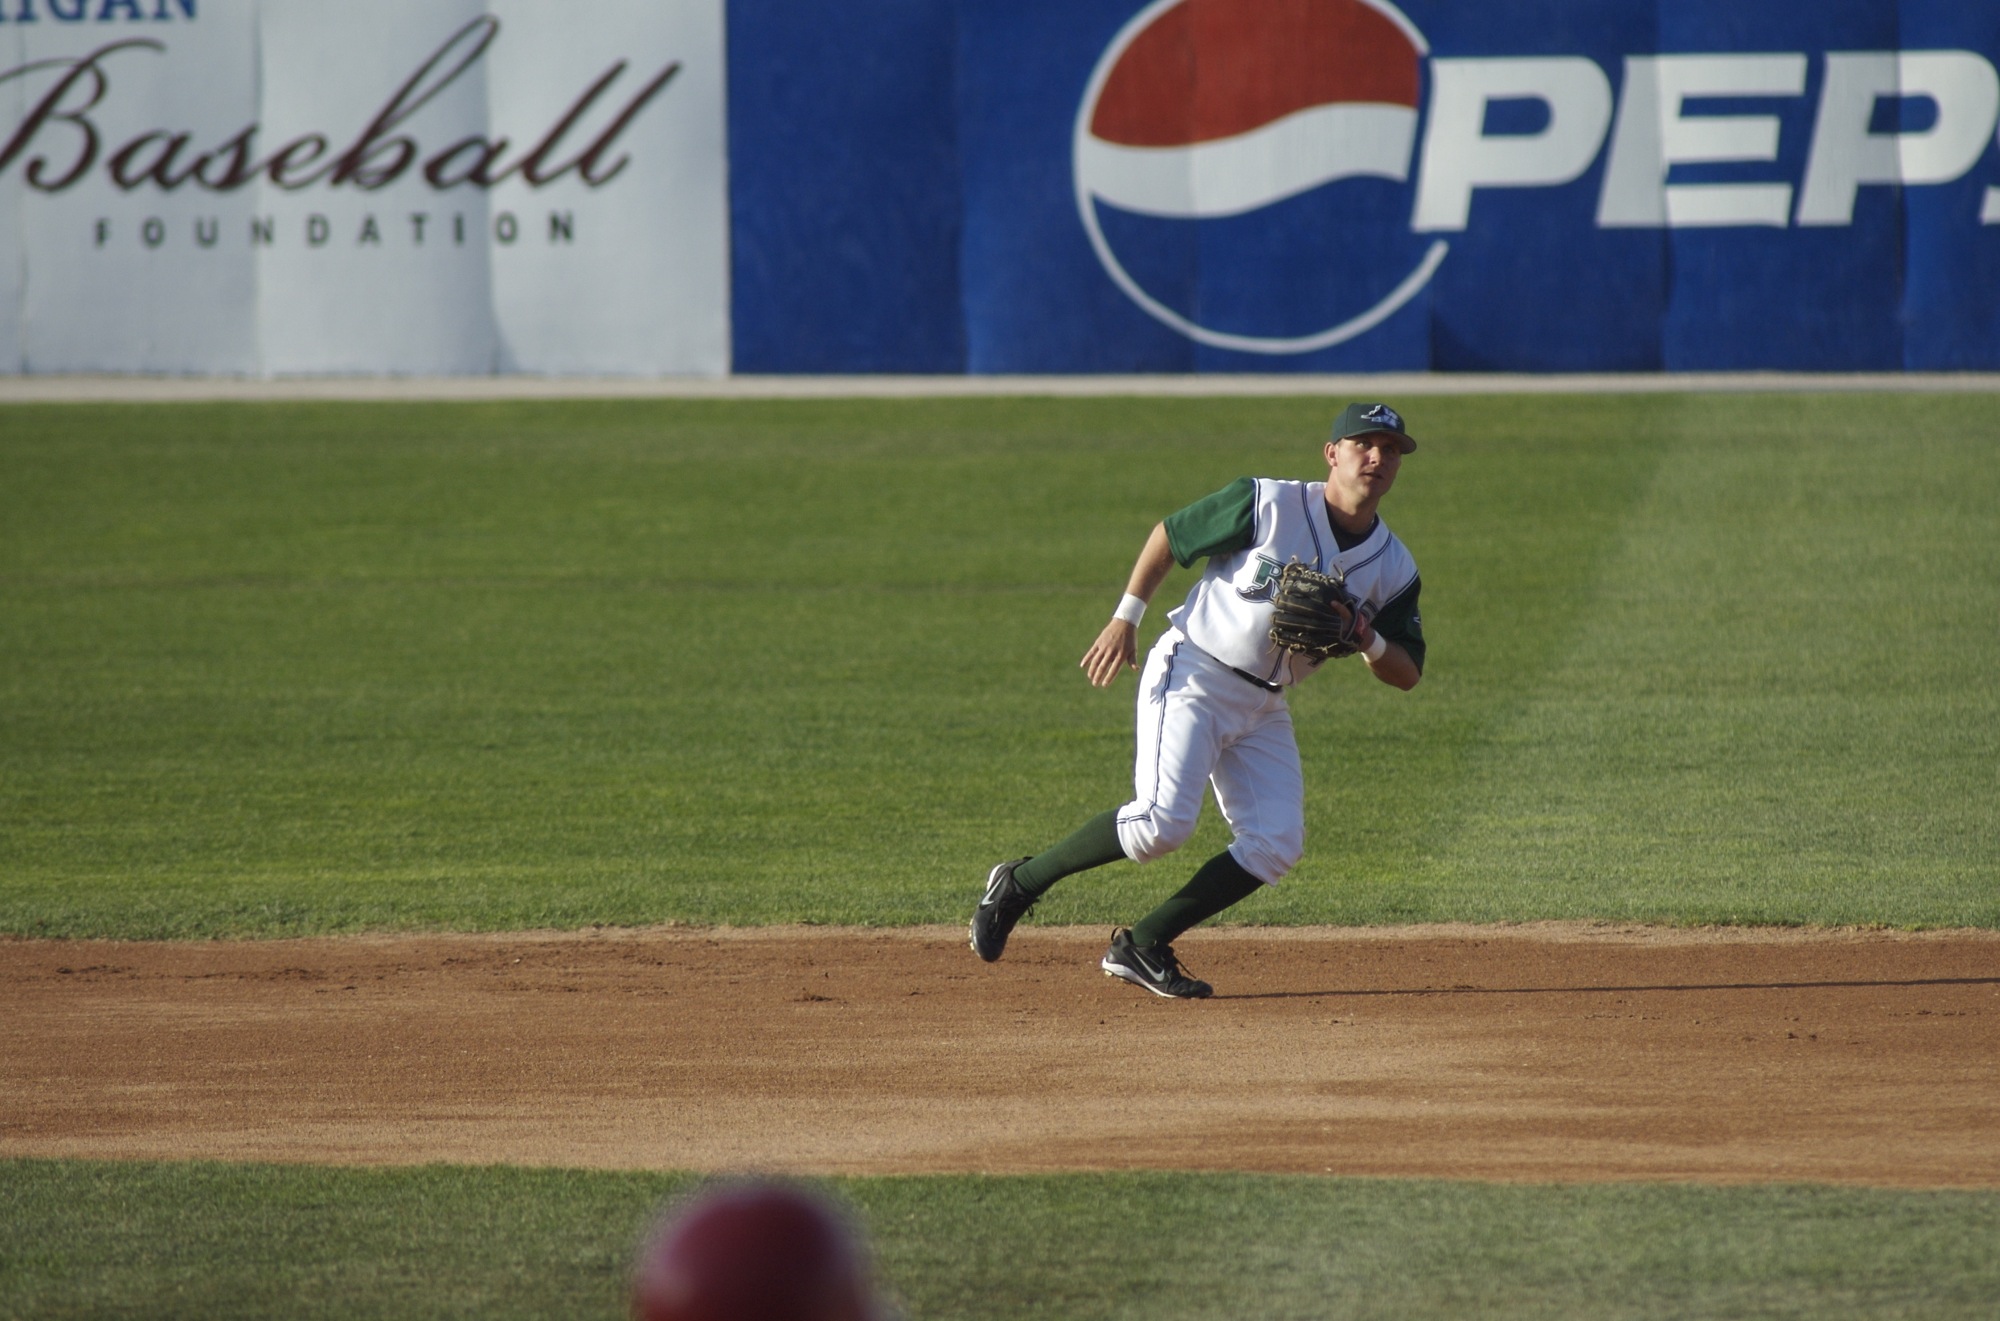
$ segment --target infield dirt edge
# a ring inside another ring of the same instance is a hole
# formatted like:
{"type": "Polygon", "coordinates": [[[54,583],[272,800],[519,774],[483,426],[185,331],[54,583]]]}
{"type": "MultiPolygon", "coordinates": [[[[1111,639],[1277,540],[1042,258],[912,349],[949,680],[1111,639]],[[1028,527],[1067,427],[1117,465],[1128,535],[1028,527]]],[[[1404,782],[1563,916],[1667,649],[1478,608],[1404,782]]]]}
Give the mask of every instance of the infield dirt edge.
{"type": "Polygon", "coordinates": [[[1563,1182],[1849,1183],[1909,1187],[2000,1187],[2000,1100],[1988,1084],[2000,1047],[2000,934],[1535,923],[1488,927],[1221,928],[1189,934],[1179,947],[1218,995],[1198,1003],[1164,1001],[1101,975],[1102,928],[1028,925],[994,966],[971,956],[961,927],[608,928],[554,933],[396,934],[207,942],[11,941],[0,944],[0,989],[13,1011],[0,1025],[0,1156],[398,1164],[453,1163],[820,1174],[1025,1173],[1134,1168],[1563,1182]]]}

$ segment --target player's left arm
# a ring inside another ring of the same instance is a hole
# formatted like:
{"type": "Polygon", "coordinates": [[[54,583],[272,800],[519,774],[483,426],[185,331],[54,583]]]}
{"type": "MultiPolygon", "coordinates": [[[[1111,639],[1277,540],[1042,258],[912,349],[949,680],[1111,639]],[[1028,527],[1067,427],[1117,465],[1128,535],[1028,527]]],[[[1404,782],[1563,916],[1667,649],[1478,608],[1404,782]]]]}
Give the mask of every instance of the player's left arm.
{"type": "Polygon", "coordinates": [[[1369,620],[1364,616],[1358,639],[1366,650],[1372,650],[1378,634],[1384,644],[1381,654],[1371,661],[1363,654],[1370,671],[1378,680],[1405,691],[1413,689],[1421,678],[1426,649],[1423,638],[1418,603],[1421,579],[1412,579],[1410,585],[1389,601],[1369,620]]]}

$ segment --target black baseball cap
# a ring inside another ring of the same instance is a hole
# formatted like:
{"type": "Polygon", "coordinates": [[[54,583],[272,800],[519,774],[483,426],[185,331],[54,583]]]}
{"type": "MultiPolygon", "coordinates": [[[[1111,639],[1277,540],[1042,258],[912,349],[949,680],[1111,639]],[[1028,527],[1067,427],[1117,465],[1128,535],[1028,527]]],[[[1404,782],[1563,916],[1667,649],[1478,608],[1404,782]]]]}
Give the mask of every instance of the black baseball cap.
{"type": "Polygon", "coordinates": [[[1356,402],[1348,405],[1335,424],[1333,438],[1337,440],[1368,434],[1387,433],[1398,437],[1398,449],[1403,454],[1412,453],[1417,446],[1416,440],[1408,435],[1402,416],[1385,403],[1356,402]]]}

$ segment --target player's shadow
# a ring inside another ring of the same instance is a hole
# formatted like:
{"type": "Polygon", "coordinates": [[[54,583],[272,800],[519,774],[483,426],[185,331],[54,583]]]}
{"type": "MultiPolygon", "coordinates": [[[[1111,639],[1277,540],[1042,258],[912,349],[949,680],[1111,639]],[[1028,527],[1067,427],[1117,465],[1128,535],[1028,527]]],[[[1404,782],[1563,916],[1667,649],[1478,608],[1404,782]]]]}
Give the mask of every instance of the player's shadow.
{"type": "Polygon", "coordinates": [[[2000,985],[2000,976],[1980,977],[1669,984],[1636,985],[1491,987],[1465,985],[1415,988],[1351,988],[1305,991],[1284,991],[1213,995],[1213,999],[1353,998],[1394,997],[1535,995],[1547,994],[1625,994],[1679,992],[1850,989],[2000,985]]]}

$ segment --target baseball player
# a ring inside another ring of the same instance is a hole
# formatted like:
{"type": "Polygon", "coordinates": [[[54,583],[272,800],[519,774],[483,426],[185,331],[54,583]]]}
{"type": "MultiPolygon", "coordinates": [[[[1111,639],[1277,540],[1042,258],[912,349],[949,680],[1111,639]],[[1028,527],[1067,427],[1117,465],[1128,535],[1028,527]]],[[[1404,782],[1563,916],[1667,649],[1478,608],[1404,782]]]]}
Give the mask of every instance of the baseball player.
{"type": "Polygon", "coordinates": [[[1194,830],[1207,783],[1234,836],[1229,848],[1203,864],[1183,888],[1128,929],[1117,929],[1100,964],[1104,972],[1167,998],[1206,998],[1213,988],[1182,970],[1171,943],[1183,933],[1283,877],[1301,857],[1304,839],[1303,773],[1284,691],[1317,669],[1319,659],[1280,646],[1271,638],[1274,586],[1292,561],[1342,574],[1353,606],[1352,642],[1375,678],[1406,691],[1418,683],[1426,653],[1418,607],[1420,585],[1415,561],[1375,512],[1415,444],[1398,412],[1382,403],[1354,403],[1342,413],[1323,451],[1328,470],[1324,483],[1246,477],[1174,513],[1154,527],[1131,573],[1123,600],[1080,664],[1094,686],[1107,687],[1136,662],[1136,631],[1149,601],[1176,562],[1184,568],[1205,557],[1207,566],[1150,652],[1139,683],[1133,800],[1096,816],[1051,849],[992,867],[970,926],[970,947],[986,962],[998,960],[1015,925],[1059,879],[1122,858],[1146,863],[1179,849],[1194,830]]]}

